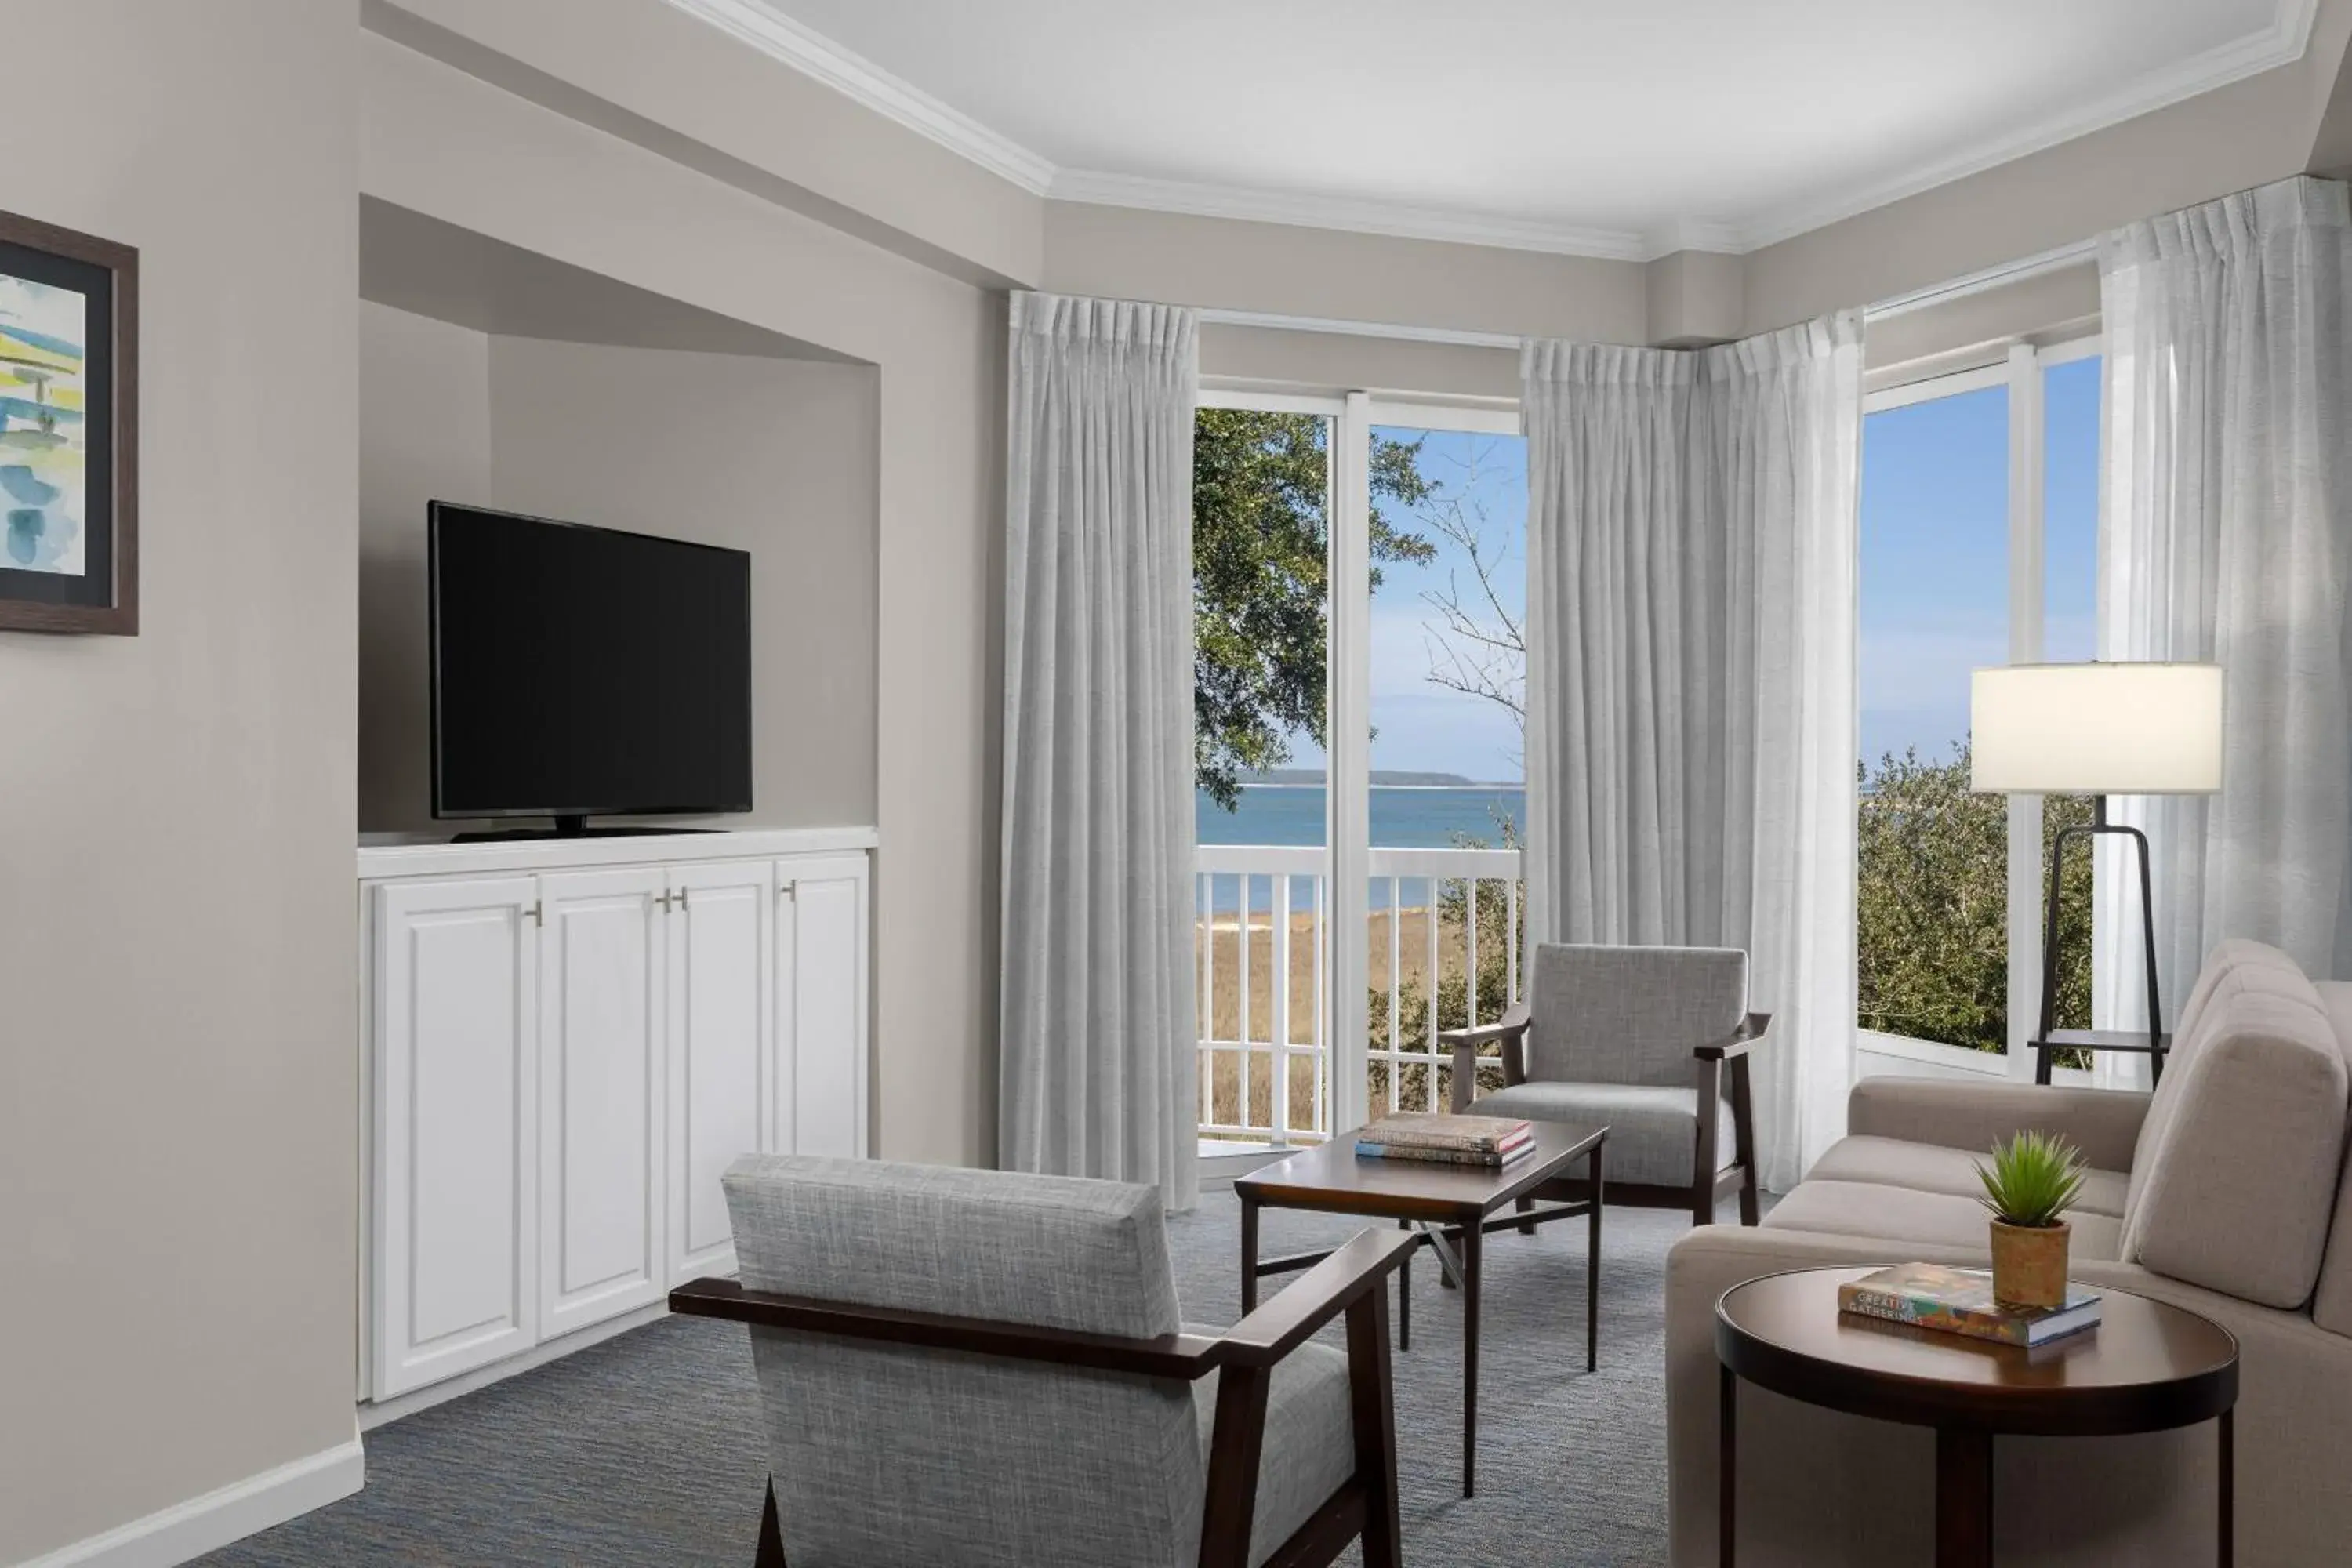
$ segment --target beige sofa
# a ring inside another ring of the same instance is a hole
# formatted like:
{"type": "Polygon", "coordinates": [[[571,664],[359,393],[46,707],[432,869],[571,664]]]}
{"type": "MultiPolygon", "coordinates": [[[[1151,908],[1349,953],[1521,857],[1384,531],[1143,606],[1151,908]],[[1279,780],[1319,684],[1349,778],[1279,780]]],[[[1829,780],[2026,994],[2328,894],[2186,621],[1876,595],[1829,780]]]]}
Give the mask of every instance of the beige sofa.
{"type": "MultiPolygon", "coordinates": [[[[2030,1126],[2070,1135],[2095,1168],[2074,1216],[2074,1278],[2189,1306],[2229,1329],[2242,1348],[2236,1446],[2237,1561],[2244,1568],[2312,1568],[2352,1558],[2352,1185],[2346,1169],[2347,1057],[2352,1057],[2352,984],[2311,983],[2284,953],[2239,941],[2215,950],[2184,1009],[2163,1081],[2155,1094],[1890,1079],[1865,1079],[1850,1096],[1850,1131],[1756,1228],[1704,1226],[1677,1241],[1666,1277],[1672,1563],[1678,1568],[1716,1564],[1718,1412],[1713,1308],[1725,1289],[1759,1274],[1807,1266],[1986,1260],[1986,1215],[1975,1203],[1972,1162],[1994,1139],[2030,1126]]],[[[1819,1410],[1750,1388],[1740,1398],[1739,1552],[1741,1568],[1820,1568],[1932,1560],[1932,1434],[1819,1410]]],[[[1996,1546],[2005,1568],[2041,1564],[2209,1565],[2213,1560],[2216,1436],[2211,1424],[2171,1433],[2105,1439],[2000,1439],[1996,1446],[1996,1546]]]]}

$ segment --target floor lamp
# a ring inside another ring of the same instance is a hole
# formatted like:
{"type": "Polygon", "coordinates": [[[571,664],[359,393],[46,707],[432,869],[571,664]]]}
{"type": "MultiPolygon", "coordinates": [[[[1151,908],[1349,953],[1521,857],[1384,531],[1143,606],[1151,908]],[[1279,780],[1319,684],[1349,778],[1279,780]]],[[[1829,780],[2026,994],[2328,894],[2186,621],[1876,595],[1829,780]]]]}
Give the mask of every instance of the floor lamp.
{"type": "Polygon", "coordinates": [[[2222,679],[2219,665],[2175,663],[2084,663],[2011,666],[1974,671],[1971,698],[1972,789],[1981,793],[2089,795],[2095,798],[2092,824],[2063,829],[2051,847],[2044,914],[2043,968],[2035,1048],[2037,1082],[2049,1083],[2053,1047],[2145,1051],[2153,1079],[2161,1076],[2166,1043],[2161,1019],[2148,845],[2139,829],[2108,820],[2107,795],[2211,794],[2221,787],[2222,679]],[[2107,1032],[2053,1030],[2058,970],[2058,903],[2062,865],[2070,841],[2126,835],[2136,847],[2144,940],[2147,1019],[2146,1044],[2107,1032]]]}

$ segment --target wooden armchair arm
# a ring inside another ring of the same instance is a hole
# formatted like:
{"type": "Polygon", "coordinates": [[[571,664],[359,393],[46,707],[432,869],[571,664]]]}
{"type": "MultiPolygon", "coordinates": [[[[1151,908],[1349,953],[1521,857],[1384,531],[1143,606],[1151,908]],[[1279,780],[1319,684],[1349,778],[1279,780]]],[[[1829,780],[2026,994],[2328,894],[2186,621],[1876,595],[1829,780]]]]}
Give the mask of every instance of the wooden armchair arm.
{"type": "Polygon", "coordinates": [[[1226,1359],[1226,1340],[1185,1333],[1139,1339],[803,1299],[748,1289],[735,1280],[705,1277],[672,1290],[667,1303],[673,1312],[838,1337],[1192,1381],[1217,1368],[1226,1359]]]}
{"type": "Polygon", "coordinates": [[[1740,1025],[1724,1041],[1696,1047],[1694,1055],[1699,1060],[1718,1062],[1747,1055],[1768,1033],[1771,1021],[1771,1014],[1752,1012],[1746,1015],[1740,1025]]]}
{"type": "Polygon", "coordinates": [[[1440,1045],[1451,1048],[1453,1057],[1449,1109],[1457,1115],[1468,1111],[1475,1099],[1476,1065],[1479,1047],[1488,1042],[1499,1042],[1507,1083],[1516,1084],[1525,1080],[1524,1040],[1532,1020],[1528,1005],[1524,1000],[1510,1006],[1500,1019],[1492,1024],[1440,1032],[1437,1037],[1440,1045]]]}
{"type": "Polygon", "coordinates": [[[1270,1366],[1300,1345],[1367,1292],[1380,1289],[1388,1276],[1406,1259],[1419,1243],[1418,1232],[1367,1227],[1220,1335],[1223,1363],[1270,1366]]]}

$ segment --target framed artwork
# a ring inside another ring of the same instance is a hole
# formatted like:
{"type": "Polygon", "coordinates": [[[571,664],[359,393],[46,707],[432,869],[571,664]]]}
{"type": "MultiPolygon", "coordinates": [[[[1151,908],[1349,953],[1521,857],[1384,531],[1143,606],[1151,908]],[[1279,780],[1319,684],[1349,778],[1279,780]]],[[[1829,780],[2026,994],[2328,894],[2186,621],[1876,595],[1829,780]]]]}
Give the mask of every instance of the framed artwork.
{"type": "Polygon", "coordinates": [[[0,630],[137,634],[136,485],[137,252],[134,248],[14,215],[0,212],[0,630]]]}

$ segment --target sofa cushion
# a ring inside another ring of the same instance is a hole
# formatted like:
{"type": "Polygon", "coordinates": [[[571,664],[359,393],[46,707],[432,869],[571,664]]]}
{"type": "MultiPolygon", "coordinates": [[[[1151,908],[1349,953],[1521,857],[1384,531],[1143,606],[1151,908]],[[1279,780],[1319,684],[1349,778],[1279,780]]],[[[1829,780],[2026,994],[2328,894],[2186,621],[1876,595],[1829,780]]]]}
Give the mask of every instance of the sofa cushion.
{"type": "MultiPolygon", "coordinates": [[[[1880,1184],[1808,1178],[1780,1200],[1761,1223],[1768,1227],[1885,1240],[1890,1244],[1950,1247],[1990,1256],[1990,1218],[1984,1207],[1970,1198],[1880,1184]]],[[[2072,1226],[2071,1255],[2081,1259],[2113,1260],[2120,1225],[2114,1217],[2077,1210],[2066,1215],[2072,1226]]]]}
{"type": "Polygon", "coordinates": [[[1538,1079],[1675,1086],[1692,1083],[1695,1047],[1725,1041],[1738,1027],[1747,1008],[1748,959],[1743,950],[1540,943],[1533,955],[1529,991],[1532,1026],[1526,1046],[1528,1078],[1538,1079]]]}
{"type": "Polygon", "coordinates": [[[2168,1061],[2143,1131],[2126,1199],[2121,1256],[2158,1272],[2270,1307],[2298,1308],[2313,1295],[2335,1208],[2346,1137],[2347,1070],[2329,1014],[2315,990],[2282,953],[2250,943],[2224,943],[2208,967],[2227,970],[2212,979],[2187,1044],[2168,1061]]]}
{"type": "MultiPolygon", "coordinates": [[[[1855,1135],[1842,1140],[1822,1155],[1808,1173],[1808,1179],[1871,1183],[1975,1199],[1983,1190],[1976,1168],[1990,1152],[1972,1152],[1889,1138],[1855,1135]]],[[[2124,1173],[2088,1169],[2074,1209],[2120,1220],[2128,1177],[2124,1173]]]]}
{"type": "MultiPolygon", "coordinates": [[[[1267,1407],[1251,1537],[1250,1563],[1264,1563],[1354,1473],[1355,1462],[1347,1356],[1335,1347],[1309,1342],[1276,1363],[1269,1381],[1267,1407]]],[[[1192,1384],[1199,1427],[1199,1452],[1205,1475],[1213,1431],[1217,1374],[1213,1373],[1192,1384]]],[[[1220,1332],[1213,1327],[1188,1331],[1209,1335],[1220,1332]]]]}
{"type": "MultiPolygon", "coordinates": [[[[1693,1180],[1697,1094],[1696,1088],[1532,1081],[1480,1095],[1472,1107],[1473,1113],[1588,1125],[1606,1124],[1610,1130],[1602,1155],[1604,1183],[1689,1187],[1693,1180]]],[[[1718,1104],[1716,1169],[1724,1170],[1736,1162],[1736,1133],[1729,1100],[1718,1104]]]]}
{"type": "MultiPolygon", "coordinates": [[[[2352,1335],[2352,1154],[2347,1155],[2339,1176],[2330,1236],[2310,1305],[2316,1324],[2338,1334],[2352,1335]]],[[[2315,981],[2314,984],[2347,1058],[2348,1068],[2352,1068],[2352,982],[2315,981]]],[[[2347,1112],[2347,1143],[2352,1143],[2352,1112],[2347,1112]]]]}

